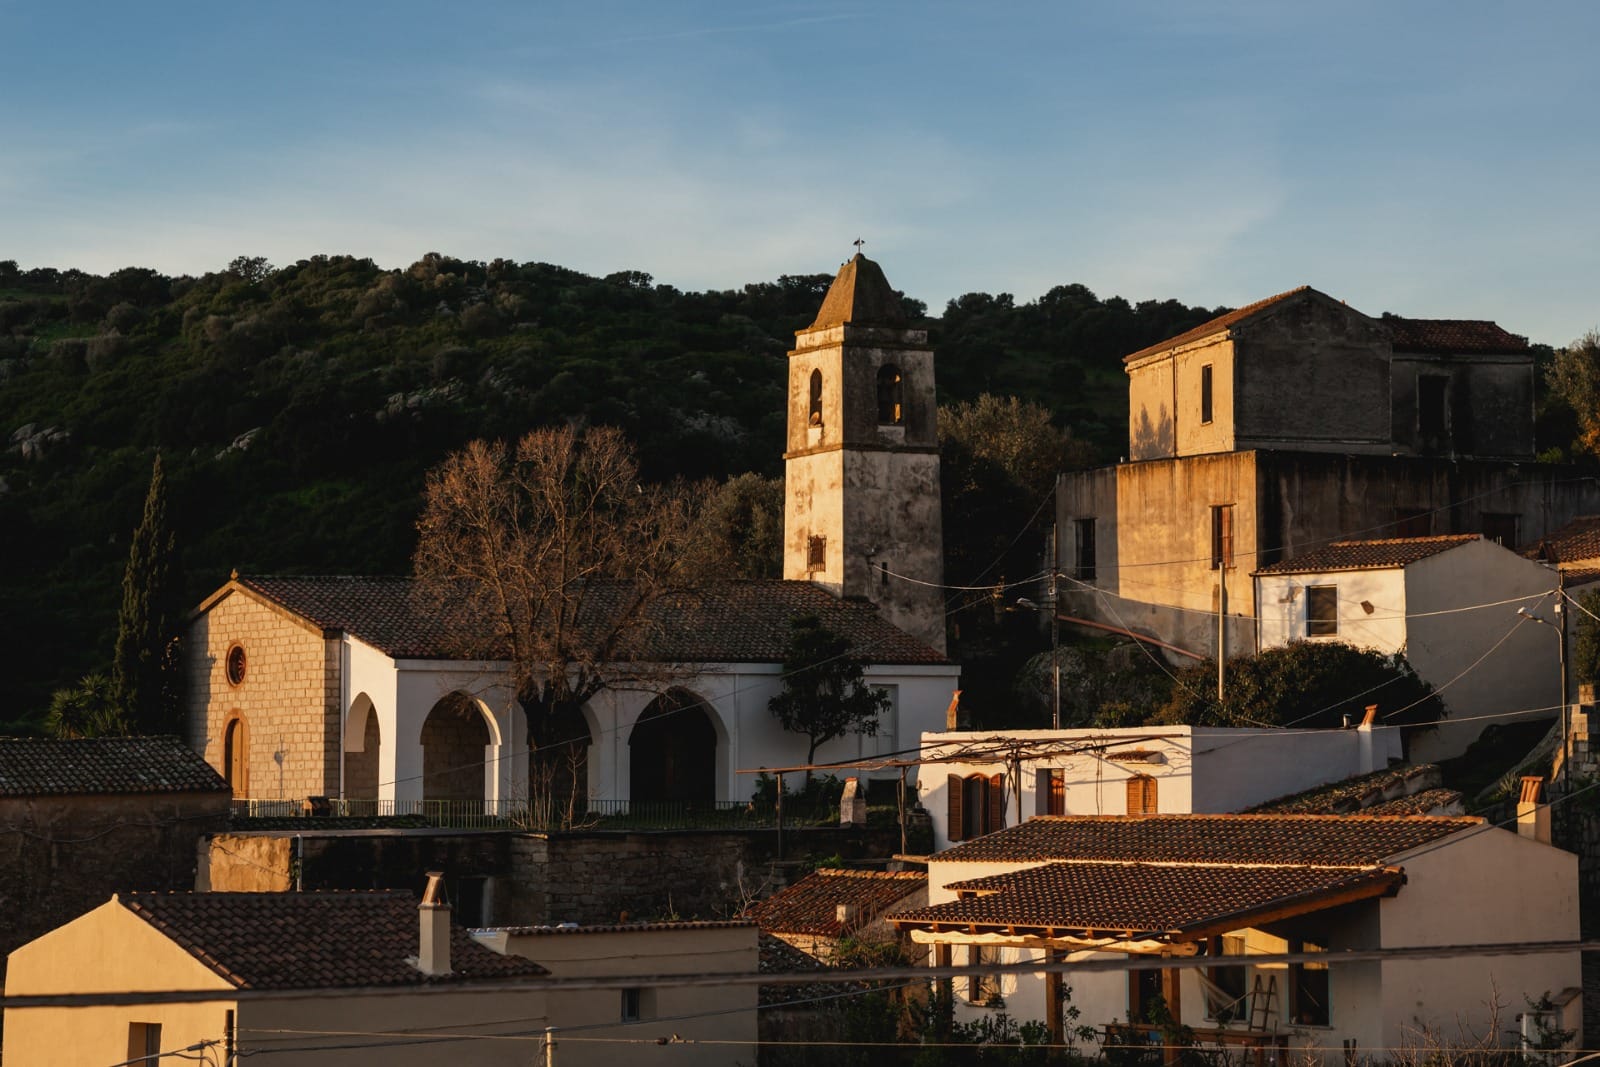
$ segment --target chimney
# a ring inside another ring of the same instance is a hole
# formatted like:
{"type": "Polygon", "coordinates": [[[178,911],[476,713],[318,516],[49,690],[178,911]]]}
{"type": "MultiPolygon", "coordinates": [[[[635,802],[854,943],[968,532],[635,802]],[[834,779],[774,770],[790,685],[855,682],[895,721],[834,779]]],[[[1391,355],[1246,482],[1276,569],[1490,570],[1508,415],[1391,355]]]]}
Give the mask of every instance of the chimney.
{"type": "Polygon", "coordinates": [[[859,910],[855,903],[838,903],[836,907],[836,920],[842,927],[847,927],[855,921],[859,910]]]}
{"type": "MultiPolygon", "coordinates": [[[[1357,728],[1359,773],[1368,774],[1384,768],[1378,765],[1379,755],[1375,750],[1374,739],[1374,724],[1377,718],[1378,704],[1366,706],[1364,717],[1357,728]]],[[[1385,759],[1384,766],[1388,765],[1385,759]]]]}
{"type": "Polygon", "coordinates": [[[450,945],[451,927],[451,910],[446,896],[442,871],[431,871],[427,873],[427,884],[419,910],[420,937],[417,964],[419,971],[430,976],[447,975],[451,973],[450,945]]]}
{"type": "Polygon", "coordinates": [[[1552,844],[1550,806],[1542,798],[1544,779],[1540,776],[1522,776],[1521,789],[1517,810],[1517,828],[1519,834],[1547,845],[1552,844]]]}

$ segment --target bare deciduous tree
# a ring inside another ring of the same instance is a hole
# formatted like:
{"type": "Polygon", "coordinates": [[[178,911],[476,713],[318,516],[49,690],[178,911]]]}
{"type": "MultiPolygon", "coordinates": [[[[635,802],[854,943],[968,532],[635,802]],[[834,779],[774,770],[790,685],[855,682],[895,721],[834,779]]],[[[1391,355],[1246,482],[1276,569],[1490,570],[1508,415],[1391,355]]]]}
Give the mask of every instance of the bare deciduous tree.
{"type": "Polygon", "coordinates": [[[654,682],[673,668],[651,662],[654,606],[695,587],[701,574],[691,547],[696,493],[685,486],[641,486],[632,446],[618,429],[562,427],[532,431],[511,447],[502,442],[475,442],[450,456],[428,475],[414,567],[430,609],[446,620],[458,653],[506,662],[536,743],[568,728],[582,704],[598,692],[621,684],[654,682]]]}

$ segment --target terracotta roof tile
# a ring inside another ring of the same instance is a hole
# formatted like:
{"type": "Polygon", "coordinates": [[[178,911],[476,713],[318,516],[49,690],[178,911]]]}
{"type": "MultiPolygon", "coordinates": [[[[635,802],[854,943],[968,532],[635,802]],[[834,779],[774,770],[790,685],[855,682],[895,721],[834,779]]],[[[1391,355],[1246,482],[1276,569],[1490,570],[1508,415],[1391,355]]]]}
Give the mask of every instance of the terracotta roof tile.
{"type": "Polygon", "coordinates": [[[1493,322],[1486,320],[1412,319],[1385,313],[1380,320],[1392,333],[1394,351],[1463,354],[1526,354],[1529,347],[1526,338],[1508,332],[1493,322]]]}
{"type": "Polygon", "coordinates": [[[1167,351],[1225,330],[1288,298],[1310,290],[1311,286],[1300,286],[1221,315],[1189,330],[1125,356],[1122,362],[1129,363],[1147,356],[1167,351]]]}
{"type": "Polygon", "coordinates": [[[196,753],[176,737],[149,737],[72,739],[0,738],[0,796],[230,792],[226,782],[196,753]]]}
{"type": "Polygon", "coordinates": [[[561,936],[598,935],[652,931],[691,931],[713,929],[750,928],[758,925],[749,919],[705,920],[638,922],[610,924],[568,924],[489,927],[484,930],[505,933],[514,936],[561,936]]]}
{"type": "Polygon", "coordinates": [[[513,980],[548,974],[547,969],[520,957],[502,955],[477,943],[463,927],[451,926],[451,976],[426,976],[409,961],[419,953],[418,901],[409,894],[394,892],[314,893],[227,893],[126,894],[115,899],[240,989],[327,989],[359,986],[418,985],[442,982],[513,980]]]}
{"type": "MultiPolygon", "coordinates": [[[[1310,814],[1329,815],[1348,814],[1359,811],[1376,815],[1375,806],[1414,794],[1436,789],[1442,781],[1440,769],[1434,764],[1401,764],[1367,774],[1355,776],[1275,799],[1246,810],[1252,814],[1310,814]]],[[[1427,814],[1427,811],[1387,811],[1383,814],[1427,814]]]]}
{"type": "Polygon", "coordinates": [[[1531,559],[1560,564],[1566,564],[1579,561],[1600,560],[1600,516],[1578,516],[1539,541],[1521,550],[1521,554],[1531,559]]]}
{"type": "Polygon", "coordinates": [[[1406,566],[1473,541],[1481,540],[1480,533],[1423,537],[1335,541],[1321,548],[1261,568],[1255,574],[1278,574],[1311,573],[1351,570],[1386,569],[1406,566]]]}
{"type": "Polygon", "coordinates": [[[1463,795],[1457,790],[1440,787],[1422,791],[1374,805],[1363,810],[1365,814],[1376,816],[1458,816],[1464,812],[1463,795]]]}
{"type": "Polygon", "coordinates": [[[1136,863],[1058,863],[951,884],[948,888],[977,895],[891,916],[892,921],[909,925],[1027,926],[1111,934],[1170,935],[1234,922],[1247,926],[1249,913],[1301,904],[1313,911],[1319,900],[1343,891],[1364,888],[1375,894],[1399,883],[1399,872],[1379,866],[1351,869],[1295,867],[1159,866],[1136,863]]]}
{"type": "MultiPolygon", "coordinates": [[[[806,581],[758,580],[720,582],[697,592],[658,601],[647,612],[646,645],[637,658],[670,663],[731,662],[782,662],[792,616],[815,614],[825,626],[851,639],[854,654],[873,664],[934,664],[947,662],[941,654],[885,620],[869,602],[836,597],[821,587],[806,581]]],[[[236,582],[329,632],[345,631],[395,658],[474,659],[468,648],[480,653],[486,642],[463,641],[459,628],[437,609],[417,581],[401,577],[322,576],[240,576],[236,582]]],[[[586,601],[598,612],[617,602],[599,589],[586,601]]]]}
{"type": "Polygon", "coordinates": [[[1076,816],[1036,816],[1023,823],[956,846],[934,857],[934,862],[1044,862],[1060,860],[1194,864],[1257,864],[1341,867],[1367,867],[1421,845],[1482,824],[1478,818],[1384,818],[1361,815],[1232,815],[1076,816]]]}
{"type": "Polygon", "coordinates": [[[819,869],[796,883],[750,906],[745,913],[757,922],[764,932],[838,937],[871,922],[876,917],[927,885],[926,872],[884,872],[819,869]],[[840,923],[837,913],[838,905],[854,905],[857,917],[853,924],[840,923]]]}

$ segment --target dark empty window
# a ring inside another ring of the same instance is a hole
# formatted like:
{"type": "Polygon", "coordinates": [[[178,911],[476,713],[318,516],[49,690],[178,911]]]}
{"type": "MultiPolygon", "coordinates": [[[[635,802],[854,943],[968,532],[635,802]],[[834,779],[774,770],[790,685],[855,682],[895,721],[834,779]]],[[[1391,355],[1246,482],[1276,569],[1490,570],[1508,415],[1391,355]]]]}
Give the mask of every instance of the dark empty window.
{"type": "Polygon", "coordinates": [[[1213,422],[1213,365],[1207,364],[1200,368],[1200,420],[1204,425],[1213,422]]]}
{"type": "Polygon", "coordinates": [[[1096,520],[1092,518],[1082,518],[1074,520],[1075,543],[1074,578],[1085,581],[1093,581],[1096,576],[1096,520]]]}
{"type": "Polygon", "coordinates": [[[822,399],[823,383],[821,371],[813,369],[809,382],[809,406],[808,425],[812,427],[819,427],[823,424],[822,411],[822,399]]]}
{"type": "Polygon", "coordinates": [[[620,1022],[631,1022],[638,1021],[643,1018],[643,990],[635,987],[621,989],[620,994],[620,1022]]]}
{"type": "Polygon", "coordinates": [[[901,372],[894,364],[885,364],[879,369],[877,379],[878,421],[880,425],[902,425],[904,420],[903,409],[903,384],[901,372]]]}
{"type": "MultiPolygon", "coordinates": [[[[1330,1025],[1329,1000],[1329,974],[1327,964],[1319,962],[1290,964],[1290,1007],[1294,1022],[1302,1025],[1325,1026],[1330,1025]]],[[[1293,953],[1320,953],[1326,951],[1322,946],[1304,941],[1289,941],[1289,951],[1293,953]]]]}
{"type": "Polygon", "coordinates": [[[1447,398],[1448,376],[1427,374],[1417,376],[1417,391],[1418,433],[1425,437],[1437,437],[1447,432],[1447,398]]]}
{"type": "Polygon", "coordinates": [[[1484,538],[1509,548],[1515,548],[1519,542],[1519,515],[1512,513],[1484,513],[1482,517],[1482,534],[1484,538]]]}
{"type": "Polygon", "coordinates": [[[1432,535],[1432,512],[1427,510],[1397,508],[1394,512],[1394,518],[1391,526],[1394,537],[1425,537],[1432,535]]]}
{"type": "Polygon", "coordinates": [[[1216,569],[1233,566],[1233,505],[1218,505],[1211,508],[1212,522],[1211,568],[1216,569]]]}
{"type": "Polygon", "coordinates": [[[826,537],[821,535],[813,535],[808,538],[807,545],[807,570],[818,571],[826,569],[826,537]]]}
{"type": "Polygon", "coordinates": [[[1338,631],[1337,614],[1337,586],[1309,586],[1307,590],[1307,636],[1329,636],[1336,635],[1338,631]]]}
{"type": "MultiPolygon", "coordinates": [[[[1207,1017],[1224,1023],[1245,1017],[1246,1011],[1247,974],[1245,966],[1240,963],[1212,965],[1208,970],[1213,988],[1206,990],[1207,1017]]],[[[1242,958],[1245,954],[1245,939],[1240,936],[1224,936],[1208,939],[1207,954],[1220,959],[1230,957],[1242,958]]]]}

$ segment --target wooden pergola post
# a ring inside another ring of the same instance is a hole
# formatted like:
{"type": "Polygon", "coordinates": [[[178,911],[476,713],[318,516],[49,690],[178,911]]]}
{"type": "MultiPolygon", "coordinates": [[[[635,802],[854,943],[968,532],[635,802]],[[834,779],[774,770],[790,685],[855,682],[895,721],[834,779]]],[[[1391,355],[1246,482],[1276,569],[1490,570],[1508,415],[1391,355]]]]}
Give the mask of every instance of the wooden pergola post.
{"type": "MultiPolygon", "coordinates": [[[[1182,1014],[1180,987],[1181,969],[1164,966],[1161,970],[1161,990],[1172,1025],[1170,1030],[1175,1032],[1181,1024],[1182,1014]]],[[[1162,1060],[1164,1067],[1175,1067],[1181,1061],[1182,1049],[1173,1044],[1170,1033],[1164,1033],[1162,1060]]],[[[1170,952],[1164,950],[1163,957],[1170,957],[1170,952]]]]}

